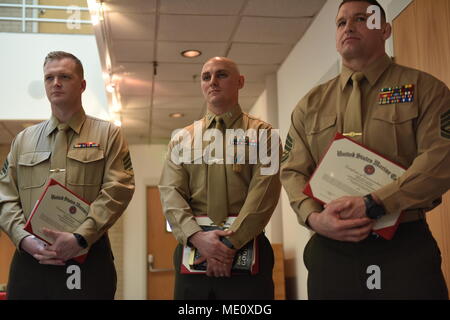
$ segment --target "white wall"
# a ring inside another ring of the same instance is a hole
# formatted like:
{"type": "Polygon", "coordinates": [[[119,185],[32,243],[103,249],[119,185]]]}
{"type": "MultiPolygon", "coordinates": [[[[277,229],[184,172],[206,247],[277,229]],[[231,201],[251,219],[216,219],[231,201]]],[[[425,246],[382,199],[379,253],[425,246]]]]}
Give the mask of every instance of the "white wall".
{"type": "Polygon", "coordinates": [[[124,299],[129,300],[129,299],[138,300],[147,298],[147,225],[147,202],[146,190],[147,186],[157,186],[159,181],[167,149],[167,145],[131,145],[130,150],[135,176],[136,189],[132,200],[123,216],[124,222],[124,275],[124,299]]]}
{"type": "MultiPolygon", "coordinates": [[[[276,74],[271,74],[266,76],[265,85],[266,88],[255,103],[249,113],[251,115],[271,124],[273,128],[278,129],[278,102],[277,81],[276,74]]],[[[271,219],[265,229],[265,233],[271,243],[283,243],[282,213],[281,210],[281,204],[280,201],[275,209],[271,219]]]]}
{"type": "MultiPolygon", "coordinates": [[[[278,71],[277,75],[278,85],[278,105],[279,125],[282,137],[285,138],[290,126],[290,116],[298,101],[313,87],[330,79],[338,74],[340,69],[340,60],[335,48],[335,18],[341,0],[328,0],[308,31],[295,47],[278,71]]],[[[288,297],[295,299],[307,299],[306,283],[307,279],[307,271],[303,263],[303,249],[311,235],[309,231],[298,224],[296,216],[291,208],[285,192],[283,191],[281,199],[283,234],[283,242],[285,251],[286,267],[286,285],[288,297]]],[[[392,21],[412,0],[381,0],[380,4],[387,10],[388,21],[392,21]]],[[[387,43],[388,54],[392,54],[392,40],[387,43]]]]}
{"type": "Polygon", "coordinates": [[[40,120],[49,118],[51,113],[49,103],[46,96],[43,81],[43,61],[48,52],[59,50],[70,52],[79,58],[83,64],[87,84],[87,88],[83,95],[83,105],[87,114],[104,119],[109,119],[108,108],[96,42],[94,35],[68,35],[24,33],[0,33],[0,42],[1,46],[0,55],[0,86],[1,90],[0,109],[0,119],[7,120],[40,120]]]}

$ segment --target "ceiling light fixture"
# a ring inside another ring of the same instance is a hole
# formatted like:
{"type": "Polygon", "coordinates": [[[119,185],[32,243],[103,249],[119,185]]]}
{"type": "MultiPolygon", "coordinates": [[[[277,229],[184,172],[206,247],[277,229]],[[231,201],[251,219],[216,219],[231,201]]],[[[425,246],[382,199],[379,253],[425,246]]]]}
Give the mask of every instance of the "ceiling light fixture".
{"type": "Polygon", "coordinates": [[[178,112],[176,113],[171,113],[169,116],[169,117],[174,118],[181,118],[185,116],[183,113],[178,113],[178,112]]]}
{"type": "Polygon", "coordinates": [[[109,83],[106,87],[107,92],[112,93],[114,93],[115,89],[115,84],[113,83],[109,83]]]}
{"type": "Polygon", "coordinates": [[[192,49],[188,49],[190,50],[185,50],[181,52],[181,55],[186,58],[195,58],[201,55],[202,53],[201,51],[192,49]]]}

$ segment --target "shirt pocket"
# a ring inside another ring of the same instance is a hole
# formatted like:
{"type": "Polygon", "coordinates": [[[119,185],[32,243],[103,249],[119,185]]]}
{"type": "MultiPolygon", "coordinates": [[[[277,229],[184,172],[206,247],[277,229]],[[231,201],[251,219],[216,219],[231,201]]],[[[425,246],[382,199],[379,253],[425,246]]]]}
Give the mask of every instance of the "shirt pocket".
{"type": "Polygon", "coordinates": [[[101,184],[103,180],[105,162],[103,150],[94,148],[85,148],[81,149],[73,149],[68,152],[67,159],[67,176],[66,176],[68,184],[76,186],[96,186],[101,184]]]}
{"type": "Polygon", "coordinates": [[[314,156],[317,161],[321,158],[323,152],[326,151],[327,146],[330,144],[336,133],[336,126],[337,116],[336,114],[328,115],[324,115],[316,114],[314,118],[309,122],[310,126],[306,127],[306,134],[310,149],[314,156]]]}
{"type": "Polygon", "coordinates": [[[31,152],[20,155],[18,161],[18,174],[20,178],[18,180],[20,189],[26,189],[39,188],[43,186],[46,182],[48,175],[49,177],[50,163],[49,159],[52,152],[31,152]]]}
{"type": "Polygon", "coordinates": [[[368,137],[378,137],[379,141],[371,141],[371,144],[379,145],[383,145],[384,150],[388,153],[398,157],[403,157],[414,156],[417,152],[417,146],[415,133],[417,129],[415,129],[419,112],[417,106],[413,103],[403,103],[401,104],[396,104],[380,106],[377,106],[372,116],[373,121],[367,134],[368,137]],[[384,133],[381,135],[372,133],[384,133]]]}

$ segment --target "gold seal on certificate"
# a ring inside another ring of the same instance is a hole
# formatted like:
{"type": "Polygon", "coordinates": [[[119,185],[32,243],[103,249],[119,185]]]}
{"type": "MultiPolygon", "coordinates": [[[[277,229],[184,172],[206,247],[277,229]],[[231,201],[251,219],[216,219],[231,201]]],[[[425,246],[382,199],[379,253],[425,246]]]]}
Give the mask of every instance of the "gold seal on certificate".
{"type": "MultiPolygon", "coordinates": [[[[307,195],[322,203],[327,203],[344,196],[363,196],[369,194],[398,179],[405,171],[405,169],[391,161],[346,137],[339,133],[337,133],[327,152],[321,161],[309,182],[303,191],[307,195]]],[[[374,231],[386,239],[391,239],[397,228],[400,212],[388,214],[377,220],[374,227],[374,231]]]]}
{"type": "MultiPolygon", "coordinates": [[[[89,212],[90,204],[59,183],[55,180],[51,179],[43,193],[33,209],[24,229],[47,243],[51,244],[54,241],[42,232],[42,228],[46,228],[62,232],[74,232],[85,220],[89,212]]],[[[72,259],[80,263],[84,262],[89,247],[81,251],[80,255],[72,259]]]]}

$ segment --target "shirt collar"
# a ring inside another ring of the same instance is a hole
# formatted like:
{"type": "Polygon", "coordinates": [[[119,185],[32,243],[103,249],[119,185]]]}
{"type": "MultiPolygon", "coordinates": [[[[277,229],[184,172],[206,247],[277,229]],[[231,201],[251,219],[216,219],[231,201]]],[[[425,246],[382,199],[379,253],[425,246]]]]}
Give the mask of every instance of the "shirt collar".
{"type": "MultiPolygon", "coordinates": [[[[362,70],[366,78],[371,86],[374,86],[375,84],[381,76],[393,62],[389,56],[385,54],[373,63],[362,70]]],[[[342,70],[340,77],[341,89],[343,91],[348,82],[351,77],[355,72],[349,68],[343,65],[342,70]]]]}
{"type": "MultiPolygon", "coordinates": [[[[221,115],[225,123],[226,127],[227,128],[231,128],[234,123],[239,117],[242,113],[242,108],[238,105],[236,105],[233,109],[221,115]]],[[[208,108],[206,115],[205,114],[206,128],[208,129],[211,125],[213,122],[216,115],[211,111],[208,108]]]]}
{"type": "MultiPolygon", "coordinates": [[[[82,125],[83,125],[86,118],[85,112],[84,111],[82,107],[80,110],[73,115],[67,123],[72,130],[78,134],[80,133],[82,125]]],[[[49,124],[47,128],[46,133],[47,136],[51,134],[57,127],[60,122],[53,114],[49,120],[49,124]]]]}

